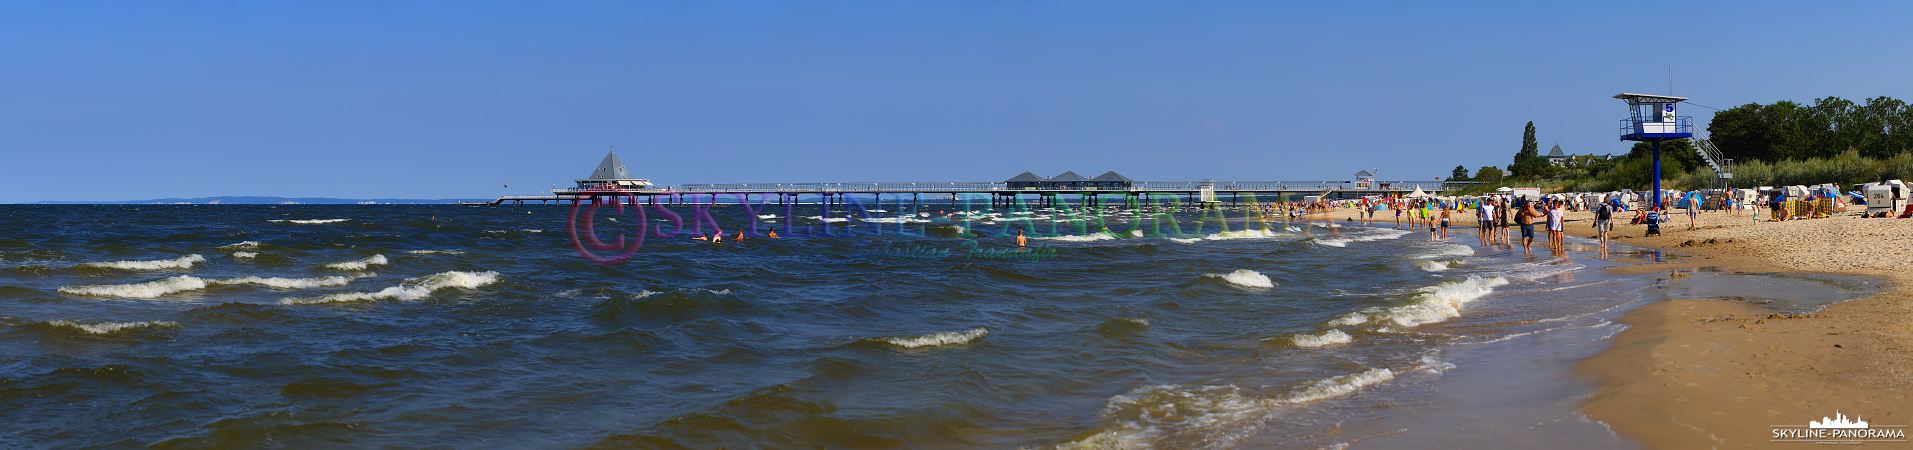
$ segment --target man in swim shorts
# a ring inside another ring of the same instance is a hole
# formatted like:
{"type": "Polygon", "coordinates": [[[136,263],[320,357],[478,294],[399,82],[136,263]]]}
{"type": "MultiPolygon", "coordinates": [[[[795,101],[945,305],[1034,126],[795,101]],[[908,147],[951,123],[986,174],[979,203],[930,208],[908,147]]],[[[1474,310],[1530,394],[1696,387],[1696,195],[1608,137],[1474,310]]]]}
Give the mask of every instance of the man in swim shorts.
{"type": "Polygon", "coordinates": [[[1524,254],[1531,254],[1531,245],[1533,241],[1534,228],[1533,227],[1533,219],[1540,215],[1534,211],[1532,202],[1523,204],[1521,209],[1516,215],[1515,219],[1520,229],[1524,250],[1524,254]]]}

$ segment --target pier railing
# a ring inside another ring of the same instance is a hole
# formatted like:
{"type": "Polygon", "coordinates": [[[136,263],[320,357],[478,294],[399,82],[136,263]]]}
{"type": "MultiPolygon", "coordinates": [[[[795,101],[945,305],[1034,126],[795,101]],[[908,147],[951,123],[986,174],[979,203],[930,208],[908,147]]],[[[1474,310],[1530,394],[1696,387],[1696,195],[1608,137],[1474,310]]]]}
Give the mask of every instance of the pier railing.
{"type": "Polygon", "coordinates": [[[1208,188],[1218,191],[1270,191],[1303,192],[1333,189],[1341,190],[1410,191],[1419,188],[1425,190],[1444,190],[1444,181],[1376,181],[1370,186],[1356,187],[1357,183],[1344,181],[1206,181],[1134,181],[1128,188],[1112,187],[1056,187],[1012,188],[1001,182],[862,182],[840,183],[741,183],[719,184],[684,184],[659,190],[663,192],[686,192],[699,193],[722,192],[785,193],[1027,193],[1100,191],[1123,192],[1174,191],[1197,191],[1208,188]]]}

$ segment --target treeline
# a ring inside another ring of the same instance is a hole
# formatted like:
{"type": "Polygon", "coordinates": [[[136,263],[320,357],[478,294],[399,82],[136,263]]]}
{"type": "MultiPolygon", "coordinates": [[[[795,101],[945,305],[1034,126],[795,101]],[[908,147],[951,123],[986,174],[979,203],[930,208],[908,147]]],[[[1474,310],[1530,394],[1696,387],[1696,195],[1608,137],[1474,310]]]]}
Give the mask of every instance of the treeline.
{"type": "Polygon", "coordinates": [[[1863,105],[1836,96],[1819,99],[1809,106],[1786,100],[1765,105],[1752,103],[1717,112],[1708,127],[1710,139],[1726,157],[1739,162],[1761,161],[1765,162],[1800,161],[1815,158],[1832,159],[1852,149],[1862,158],[1885,159],[1913,149],[1913,110],[1903,101],[1884,96],[1866,100],[1863,105]]]}
{"type": "MultiPolygon", "coordinates": [[[[1844,185],[1891,179],[1913,180],[1913,108],[1903,101],[1884,96],[1857,103],[1836,97],[1819,98],[1810,106],[1786,100],[1764,105],[1752,103],[1717,112],[1708,128],[1710,139],[1726,158],[1734,159],[1734,178],[1728,181],[1728,186],[1745,187],[1838,183],[1844,185]]],[[[1652,161],[1649,143],[1635,143],[1627,155],[1608,160],[1580,154],[1563,166],[1549,165],[1539,153],[1532,121],[1524,128],[1522,145],[1504,176],[1500,167],[1483,167],[1471,178],[1463,165],[1456,168],[1452,179],[1487,181],[1469,190],[1486,190],[1502,184],[1540,185],[1571,191],[1646,190],[1652,183],[1652,161]]],[[[1713,171],[1686,139],[1661,143],[1663,185],[1681,190],[1717,187],[1713,171]]]]}

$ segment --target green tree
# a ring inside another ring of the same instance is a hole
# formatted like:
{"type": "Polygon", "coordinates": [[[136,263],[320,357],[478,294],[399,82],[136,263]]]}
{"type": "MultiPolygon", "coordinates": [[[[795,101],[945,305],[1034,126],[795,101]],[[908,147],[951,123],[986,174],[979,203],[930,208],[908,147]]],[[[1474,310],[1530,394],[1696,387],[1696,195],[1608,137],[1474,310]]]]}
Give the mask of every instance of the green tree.
{"type": "Polygon", "coordinates": [[[1538,152],[1538,141],[1536,137],[1536,130],[1533,122],[1529,120],[1524,129],[1522,146],[1515,156],[1513,163],[1510,167],[1513,177],[1531,179],[1543,174],[1549,165],[1545,157],[1540,156],[1538,152]]]}
{"type": "Polygon", "coordinates": [[[1475,181],[1479,181],[1491,183],[1502,181],[1504,175],[1503,171],[1499,168],[1494,166],[1482,166],[1476,173],[1474,177],[1475,181]]]}
{"type": "Polygon", "coordinates": [[[1458,165],[1451,173],[1450,181],[1470,181],[1469,171],[1462,165],[1458,165]]]}

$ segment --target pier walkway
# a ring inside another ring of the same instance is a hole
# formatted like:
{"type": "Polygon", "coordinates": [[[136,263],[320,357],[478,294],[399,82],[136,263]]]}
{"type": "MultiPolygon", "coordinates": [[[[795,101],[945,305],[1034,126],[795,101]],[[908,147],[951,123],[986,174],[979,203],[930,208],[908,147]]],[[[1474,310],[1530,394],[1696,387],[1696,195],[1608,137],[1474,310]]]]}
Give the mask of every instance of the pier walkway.
{"type": "Polygon", "coordinates": [[[1258,202],[1288,201],[1298,196],[1315,195],[1333,199],[1402,195],[1418,190],[1435,196],[1469,182],[1417,181],[1203,181],[1132,182],[1128,187],[1012,187],[1006,182],[889,182],[688,184],[656,189],[553,189],[549,195],[503,195],[489,204],[560,203],[611,196],[633,196],[647,203],[679,204],[723,197],[747,200],[754,196],[777,196],[779,202],[796,202],[799,196],[815,197],[826,203],[839,202],[849,195],[865,194],[880,198],[885,194],[908,195],[914,200],[921,200],[923,194],[939,194],[930,200],[969,194],[989,196],[992,205],[1009,205],[1018,200],[1034,197],[1032,204],[1052,205],[1069,195],[1090,206],[1100,206],[1110,197],[1133,206],[1137,201],[1160,196],[1186,197],[1189,204],[1237,202],[1245,199],[1258,202]]]}

